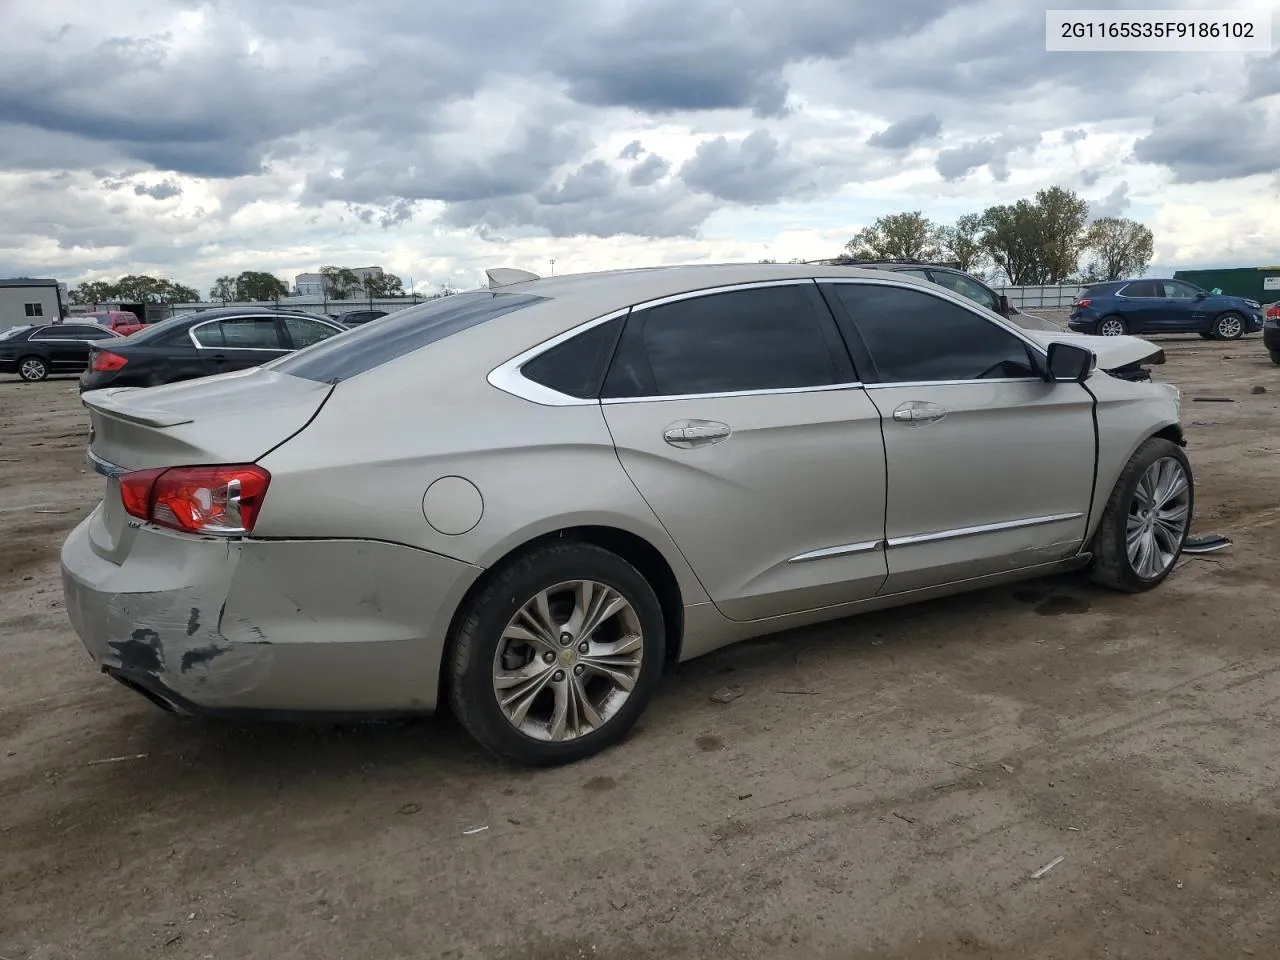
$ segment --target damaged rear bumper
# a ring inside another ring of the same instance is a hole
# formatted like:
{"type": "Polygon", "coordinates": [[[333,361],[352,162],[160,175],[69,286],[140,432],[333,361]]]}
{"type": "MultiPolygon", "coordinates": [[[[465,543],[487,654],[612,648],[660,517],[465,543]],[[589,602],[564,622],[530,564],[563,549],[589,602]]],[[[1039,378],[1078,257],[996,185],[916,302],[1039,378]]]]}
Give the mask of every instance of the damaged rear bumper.
{"type": "Polygon", "coordinates": [[[453,611],[480,571],[469,564],[405,546],[370,541],[233,541],[193,537],[145,527],[138,530],[130,555],[120,565],[97,555],[88,532],[99,511],[94,511],[66,540],[61,553],[65,605],[76,633],[102,669],[139,692],[179,712],[230,715],[246,713],[343,715],[429,712],[435,709],[444,644],[453,611]]]}

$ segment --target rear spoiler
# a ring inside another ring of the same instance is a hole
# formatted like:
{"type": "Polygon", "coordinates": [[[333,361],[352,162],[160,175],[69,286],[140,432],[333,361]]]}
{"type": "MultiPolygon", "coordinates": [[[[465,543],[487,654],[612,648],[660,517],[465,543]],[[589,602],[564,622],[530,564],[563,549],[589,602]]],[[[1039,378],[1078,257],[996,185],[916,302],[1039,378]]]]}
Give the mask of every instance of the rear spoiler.
{"type": "Polygon", "coordinates": [[[155,428],[166,428],[193,422],[193,418],[162,411],[152,410],[131,404],[125,405],[117,399],[122,394],[134,395],[143,388],[127,387],[121,388],[86,391],[81,398],[84,406],[109,418],[155,428]]]}

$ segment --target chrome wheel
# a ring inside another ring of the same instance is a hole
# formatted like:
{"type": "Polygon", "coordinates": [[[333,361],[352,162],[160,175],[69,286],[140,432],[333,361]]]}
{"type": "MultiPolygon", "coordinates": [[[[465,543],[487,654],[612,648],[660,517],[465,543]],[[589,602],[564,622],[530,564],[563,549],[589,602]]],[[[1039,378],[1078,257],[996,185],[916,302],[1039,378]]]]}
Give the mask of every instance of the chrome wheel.
{"type": "Polygon", "coordinates": [[[1136,575],[1146,580],[1155,580],[1164,574],[1176,560],[1185,538],[1190,517],[1190,484],[1185,470],[1178,460],[1167,457],[1155,461],[1142,473],[1129,509],[1126,531],[1126,545],[1129,562],[1136,575]]]}
{"type": "Polygon", "coordinates": [[[47,374],[47,369],[44,363],[38,359],[30,358],[23,361],[19,370],[21,378],[28,381],[36,381],[44,379],[47,374]]]}
{"type": "Polygon", "coordinates": [[[1122,320],[1112,318],[1104,319],[1099,325],[1098,330],[1099,335],[1106,336],[1117,336],[1125,334],[1125,326],[1122,320]]]}
{"type": "Polygon", "coordinates": [[[1217,335],[1222,339],[1234,339],[1242,335],[1243,331],[1243,326],[1240,318],[1234,315],[1228,315],[1220,318],[1217,323],[1217,335]]]}
{"type": "Polygon", "coordinates": [[[570,741],[591,733],[607,724],[629,698],[640,675],[644,651],[644,639],[639,616],[630,602],[617,590],[592,580],[567,581],[538,592],[517,611],[501,634],[493,662],[493,688],[501,713],[516,730],[531,738],[546,741],[570,741]]]}

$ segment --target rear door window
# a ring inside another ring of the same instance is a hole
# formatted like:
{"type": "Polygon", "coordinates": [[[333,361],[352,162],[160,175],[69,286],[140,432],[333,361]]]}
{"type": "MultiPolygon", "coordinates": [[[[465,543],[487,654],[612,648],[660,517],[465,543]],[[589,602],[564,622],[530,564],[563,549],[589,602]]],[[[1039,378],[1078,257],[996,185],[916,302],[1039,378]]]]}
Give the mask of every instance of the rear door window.
{"type": "Polygon", "coordinates": [[[334,383],[353,377],[460,332],[504,315],[544,302],[546,298],[531,294],[477,291],[448,296],[396,312],[374,324],[365,324],[303,352],[299,352],[272,364],[272,369],[291,375],[321,382],[334,383]]]}
{"type": "Polygon", "coordinates": [[[204,348],[278,350],[283,348],[274,317],[236,317],[205,324],[193,329],[192,334],[198,344],[204,348]]]}
{"type": "Polygon", "coordinates": [[[933,272],[933,281],[943,287],[961,295],[974,302],[995,312],[999,312],[999,303],[995,296],[987,289],[973,280],[960,274],[956,274],[945,271],[937,270],[933,272]]]}
{"type": "Polygon", "coordinates": [[[288,316],[282,318],[288,336],[294,349],[301,349],[323,341],[341,332],[337,327],[304,317],[288,316]]]}
{"type": "Polygon", "coordinates": [[[1163,290],[1162,286],[1158,289],[1155,281],[1137,281],[1127,284],[1118,294],[1127,298],[1150,298],[1163,296],[1163,290]]]}
{"type": "Polygon", "coordinates": [[[768,391],[832,385],[854,379],[846,354],[840,363],[822,324],[831,322],[814,308],[812,285],[789,284],[702,295],[633,312],[602,393],[605,398],[676,396],[768,391]]]}

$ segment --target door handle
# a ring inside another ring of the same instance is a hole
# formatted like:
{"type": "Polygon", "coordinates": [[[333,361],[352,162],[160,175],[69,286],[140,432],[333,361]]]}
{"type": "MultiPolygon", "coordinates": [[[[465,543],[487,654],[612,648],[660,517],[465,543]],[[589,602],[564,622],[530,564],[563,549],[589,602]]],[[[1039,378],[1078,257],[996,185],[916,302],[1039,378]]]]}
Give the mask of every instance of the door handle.
{"type": "Polygon", "coordinates": [[[914,426],[938,422],[944,419],[947,414],[946,410],[936,403],[924,401],[907,401],[894,409],[892,416],[895,421],[914,426]]]}
{"type": "Polygon", "coordinates": [[[720,442],[731,436],[731,430],[728,425],[720,422],[703,420],[681,420],[668,425],[663,432],[664,441],[670,445],[686,449],[720,442]]]}

